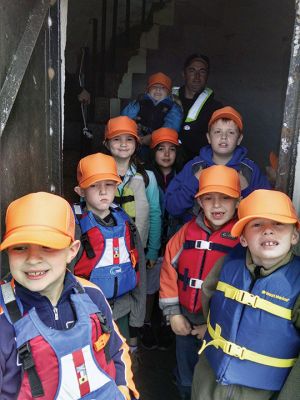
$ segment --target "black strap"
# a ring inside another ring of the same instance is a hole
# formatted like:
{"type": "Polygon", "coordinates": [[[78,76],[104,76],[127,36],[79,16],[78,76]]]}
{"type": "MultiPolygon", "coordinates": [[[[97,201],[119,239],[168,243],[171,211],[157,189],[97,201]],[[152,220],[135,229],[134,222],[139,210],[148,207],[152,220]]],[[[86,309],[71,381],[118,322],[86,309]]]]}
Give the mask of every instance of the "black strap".
{"type": "Polygon", "coordinates": [[[116,196],[114,200],[114,202],[120,206],[121,206],[126,203],[131,202],[133,202],[135,199],[133,195],[127,195],[125,196],[116,196]]]}
{"type": "MultiPolygon", "coordinates": [[[[108,325],[106,317],[99,311],[96,314],[99,320],[101,327],[102,332],[110,334],[111,332],[111,330],[109,326],[108,325]]],[[[110,338],[109,339],[104,348],[104,352],[106,360],[107,364],[108,363],[111,361],[111,357],[108,344],[109,344],[110,338]]]]}
{"type": "Polygon", "coordinates": [[[90,241],[87,233],[85,233],[81,235],[81,240],[80,238],[83,247],[86,253],[88,258],[91,259],[95,257],[96,255],[93,248],[92,247],[90,243],[90,241]]]}
{"type": "Polygon", "coordinates": [[[44,396],[44,392],[42,384],[40,379],[37,373],[32,355],[30,346],[29,342],[24,343],[18,350],[18,357],[21,364],[24,372],[27,372],[28,376],[32,397],[35,398],[44,396]]]}
{"type": "Polygon", "coordinates": [[[189,270],[187,269],[189,268],[185,268],[184,270],[184,274],[178,273],[178,279],[183,282],[183,290],[185,291],[187,288],[189,284],[190,279],[188,275],[189,270]]]}
{"type": "MultiPolygon", "coordinates": [[[[227,253],[232,249],[232,247],[224,245],[217,243],[210,242],[209,247],[210,248],[206,250],[213,250],[222,252],[227,253]]],[[[183,248],[186,249],[197,249],[196,246],[196,242],[198,241],[186,240],[184,243],[183,248]]]]}

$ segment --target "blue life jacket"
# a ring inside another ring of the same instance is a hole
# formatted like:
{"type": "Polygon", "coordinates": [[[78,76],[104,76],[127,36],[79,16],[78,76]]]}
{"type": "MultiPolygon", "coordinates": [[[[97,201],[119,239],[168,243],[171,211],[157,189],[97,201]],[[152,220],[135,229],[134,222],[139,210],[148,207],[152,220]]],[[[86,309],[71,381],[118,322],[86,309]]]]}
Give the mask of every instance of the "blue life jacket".
{"type": "Polygon", "coordinates": [[[205,354],[215,373],[217,381],[222,384],[236,384],[264,390],[279,391],[283,385],[300,351],[300,335],[291,320],[292,309],[300,293],[300,257],[295,257],[288,263],[267,276],[254,279],[245,265],[246,250],[238,245],[235,251],[226,257],[221,272],[217,289],[211,300],[208,322],[208,328],[201,351],[205,350],[205,354]]]}
{"type": "Polygon", "coordinates": [[[18,356],[18,362],[22,365],[23,375],[20,390],[18,396],[18,400],[28,400],[34,398],[39,398],[43,400],[75,400],[79,399],[92,400],[105,400],[109,399],[120,400],[125,400],[115,382],[116,368],[108,352],[108,346],[110,331],[105,318],[97,307],[86,293],[80,283],[71,295],[71,299],[77,319],[72,328],[64,330],[56,330],[45,325],[40,319],[34,307],[24,316],[20,300],[15,295],[11,283],[1,284],[0,297],[0,303],[8,320],[14,326],[18,356]]]}
{"type": "Polygon", "coordinates": [[[81,240],[83,247],[83,251],[81,256],[74,268],[74,274],[89,280],[99,286],[107,299],[114,299],[134,289],[138,283],[137,252],[135,246],[135,241],[136,227],[131,223],[127,214],[120,207],[114,207],[110,210],[116,223],[116,226],[104,226],[99,224],[91,211],[85,212],[78,203],[73,206],[76,217],[76,221],[80,226],[82,235],[81,240]]]}

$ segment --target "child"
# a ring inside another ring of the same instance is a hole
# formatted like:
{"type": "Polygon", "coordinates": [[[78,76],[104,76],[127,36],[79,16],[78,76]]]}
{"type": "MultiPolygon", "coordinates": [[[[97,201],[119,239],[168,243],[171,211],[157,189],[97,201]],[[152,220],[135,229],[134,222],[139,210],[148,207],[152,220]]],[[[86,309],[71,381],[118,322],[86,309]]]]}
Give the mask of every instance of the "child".
{"type": "Polygon", "coordinates": [[[112,320],[111,311],[100,289],[86,281],[75,278],[66,268],[78,251],[81,242],[74,240],[75,222],[71,208],[63,198],[49,193],[40,192],[30,194],[13,201],[7,209],[6,218],[6,233],[1,244],[1,252],[7,248],[12,281],[1,285],[0,296],[1,309],[0,322],[1,326],[0,345],[0,387],[1,399],[31,399],[37,397],[45,399],[79,399],[84,398],[128,400],[139,397],[132,380],[127,346],[117,330],[112,320]]]}
{"type": "MultiPolygon", "coordinates": [[[[174,129],[178,132],[180,130],[183,114],[181,107],[175,102],[171,96],[172,83],[170,78],[161,72],[159,72],[150,76],[147,84],[146,93],[134,101],[129,103],[122,111],[121,115],[125,115],[133,119],[135,119],[139,127],[139,133],[142,146],[148,146],[143,150],[147,150],[151,140],[151,132],[161,127],[166,127],[174,129]]],[[[149,152],[144,151],[145,155],[149,155],[149,152]]]]}
{"type": "Polygon", "coordinates": [[[148,261],[148,265],[153,266],[157,259],[160,246],[161,228],[161,214],[159,202],[159,192],[154,173],[145,169],[136,156],[136,152],[139,142],[136,122],[125,116],[121,116],[110,119],[107,124],[105,132],[105,146],[116,161],[118,173],[122,181],[117,187],[117,194],[115,200],[127,213],[135,222],[142,240],[143,245],[146,250],[146,258],[148,261]]]}
{"type": "Polygon", "coordinates": [[[207,329],[201,350],[201,355],[194,374],[192,400],[227,399],[268,400],[276,398],[298,356],[300,348],[300,309],[300,258],[293,255],[291,247],[298,242],[300,224],[291,200],[285,194],[278,191],[261,189],[253,192],[240,203],[238,210],[239,219],[230,231],[233,236],[240,236],[241,245],[215,266],[204,282],[202,288],[204,314],[207,319],[207,329]],[[208,302],[210,298],[209,313],[208,302]]]}
{"type": "Polygon", "coordinates": [[[247,151],[245,147],[240,146],[243,136],[243,124],[241,115],[236,110],[228,106],[214,112],[209,122],[207,137],[209,144],[201,148],[199,156],[188,162],[180,173],[173,179],[168,188],[166,194],[166,209],[172,216],[181,217],[186,221],[191,219],[193,215],[194,197],[197,190],[199,174],[202,169],[215,164],[225,165],[236,169],[240,175],[242,194],[243,198],[250,194],[253,190],[261,188],[270,189],[271,187],[267,179],[261,172],[257,165],[251,160],[246,157],[247,151]]]}
{"type": "Polygon", "coordinates": [[[145,263],[142,246],[134,224],[123,210],[113,205],[116,189],[121,180],[118,175],[115,160],[110,156],[100,153],[96,153],[85,157],[80,160],[77,169],[77,177],[78,185],[73,189],[84,201],[73,206],[81,232],[82,250],[77,259],[74,269],[75,275],[85,278],[95,283],[100,287],[111,304],[114,318],[121,332],[125,338],[129,339],[129,326],[136,327],[142,327],[145,313],[146,281],[145,263]]]}
{"type": "Polygon", "coordinates": [[[162,266],[160,281],[160,306],[165,316],[170,322],[172,329],[176,335],[177,381],[182,399],[190,399],[193,371],[197,361],[197,352],[200,343],[196,336],[199,325],[203,324],[201,285],[203,281],[216,261],[238,243],[238,239],[230,235],[230,231],[235,221],[235,214],[240,195],[240,183],[238,174],[234,169],[220,165],[205,168],[201,173],[199,181],[199,190],[195,197],[202,210],[197,217],[183,226],[168,242],[162,266]]]}
{"type": "Polygon", "coordinates": [[[154,304],[156,299],[156,295],[159,289],[159,282],[161,265],[166,244],[169,239],[176,231],[177,225],[177,221],[169,216],[164,207],[164,196],[166,188],[172,178],[180,167],[177,150],[179,145],[178,137],[178,133],[174,130],[170,128],[161,128],[153,131],[150,145],[152,162],[149,166],[149,169],[152,170],[158,183],[160,199],[160,204],[162,215],[162,238],[160,252],[160,256],[157,260],[155,266],[147,271],[147,299],[145,323],[141,333],[141,341],[144,348],[151,349],[158,347],[162,350],[167,349],[172,344],[173,338],[172,332],[170,332],[170,327],[165,325],[163,319],[161,322],[161,328],[156,338],[153,331],[151,320],[154,304]]]}

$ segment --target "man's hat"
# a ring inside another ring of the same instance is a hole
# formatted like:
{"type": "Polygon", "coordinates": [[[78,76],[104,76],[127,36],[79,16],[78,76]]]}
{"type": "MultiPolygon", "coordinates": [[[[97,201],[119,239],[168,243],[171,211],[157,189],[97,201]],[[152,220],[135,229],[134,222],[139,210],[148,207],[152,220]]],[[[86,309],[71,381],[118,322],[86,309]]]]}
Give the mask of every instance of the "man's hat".
{"type": "Polygon", "coordinates": [[[75,229],[75,222],[72,210],[68,202],[60,196],[44,192],[39,192],[26,195],[14,201],[8,206],[6,214],[6,232],[3,241],[0,246],[1,251],[11,246],[23,244],[34,244],[44,246],[55,249],[62,249],[68,247],[74,239],[75,229]]]}
{"type": "Polygon", "coordinates": [[[123,134],[127,134],[132,136],[136,138],[135,139],[139,140],[138,133],[138,128],[136,122],[132,119],[126,116],[117,116],[119,117],[112,118],[108,121],[105,130],[105,139],[109,140],[115,137],[123,134]]]}
{"type": "Polygon", "coordinates": [[[170,92],[172,87],[172,82],[170,78],[168,76],[161,72],[159,72],[150,76],[147,83],[147,89],[148,91],[150,87],[156,84],[159,84],[163,86],[170,92]]]}
{"type": "Polygon", "coordinates": [[[243,129],[243,122],[241,114],[233,108],[229,106],[227,106],[222,108],[215,111],[212,115],[208,124],[208,128],[210,128],[213,123],[220,119],[229,119],[235,122],[241,132],[243,129]]]}
{"type": "Polygon", "coordinates": [[[239,219],[232,228],[231,232],[232,236],[239,236],[243,231],[246,224],[252,220],[258,218],[264,218],[286,224],[295,224],[298,230],[300,225],[296,212],[291,200],[285,193],[273,190],[260,189],[254,191],[240,202],[238,209],[238,217],[239,219]]]}
{"type": "Polygon", "coordinates": [[[195,197],[195,198],[200,196],[206,193],[214,193],[212,192],[221,193],[227,195],[233,198],[240,198],[241,191],[239,175],[235,169],[222,165],[215,165],[210,167],[203,169],[200,174],[199,181],[199,190],[195,197]]]}
{"type": "Polygon", "coordinates": [[[179,145],[178,134],[176,130],[170,128],[164,127],[162,127],[152,132],[151,139],[150,148],[154,148],[160,143],[164,142],[168,142],[173,144],[177,146],[179,145]]]}
{"type": "Polygon", "coordinates": [[[78,164],[77,169],[77,180],[80,187],[84,189],[99,181],[107,180],[111,180],[117,182],[118,184],[122,182],[118,174],[116,162],[112,156],[107,155],[100,153],[96,153],[87,156],[81,159],[78,164]]]}

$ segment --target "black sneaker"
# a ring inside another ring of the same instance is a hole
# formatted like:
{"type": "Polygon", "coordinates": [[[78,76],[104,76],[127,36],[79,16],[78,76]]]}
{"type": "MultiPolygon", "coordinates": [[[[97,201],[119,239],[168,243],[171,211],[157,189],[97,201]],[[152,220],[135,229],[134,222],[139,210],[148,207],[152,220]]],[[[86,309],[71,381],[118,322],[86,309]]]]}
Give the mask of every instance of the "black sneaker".
{"type": "Polygon", "coordinates": [[[157,343],[151,324],[144,324],[140,331],[140,333],[141,343],[144,348],[148,350],[152,350],[156,348],[157,348],[157,343]]]}
{"type": "Polygon", "coordinates": [[[171,326],[163,325],[160,329],[158,337],[158,349],[161,350],[168,350],[173,345],[175,337],[175,335],[171,328],[171,326]]]}

